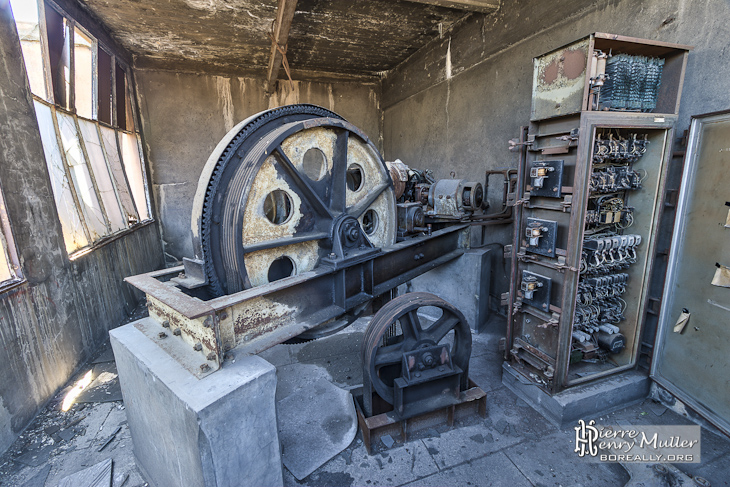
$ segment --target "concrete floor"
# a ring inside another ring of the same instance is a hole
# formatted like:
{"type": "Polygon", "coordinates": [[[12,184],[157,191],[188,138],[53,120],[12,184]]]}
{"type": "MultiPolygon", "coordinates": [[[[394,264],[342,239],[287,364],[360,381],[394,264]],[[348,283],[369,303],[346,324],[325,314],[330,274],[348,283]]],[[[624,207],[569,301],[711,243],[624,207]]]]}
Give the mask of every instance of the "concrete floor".
{"type": "MultiPolygon", "coordinates": [[[[431,428],[405,444],[396,444],[390,450],[378,443],[379,454],[368,455],[359,432],[351,445],[300,482],[284,468],[284,481],[286,486],[479,486],[623,486],[631,479],[627,471],[619,464],[595,463],[579,458],[574,452],[574,430],[558,430],[501,384],[501,356],[498,351],[498,342],[503,333],[504,321],[496,318],[488,326],[489,332],[475,336],[469,376],[487,393],[488,418],[476,418],[450,428],[445,427],[431,428]]],[[[135,487],[147,485],[135,464],[122,401],[92,402],[74,405],[66,414],[59,410],[65,389],[48,406],[0,460],[0,486],[56,486],[64,477],[109,458],[113,460],[112,487],[135,487]],[[117,428],[117,433],[104,449],[97,451],[117,428]]],[[[361,383],[360,344],[367,320],[363,318],[341,333],[325,339],[298,345],[280,345],[260,354],[277,367],[278,379],[277,397],[284,397],[291,390],[323,376],[339,387],[350,389],[361,383]]],[[[702,463],[676,465],[685,473],[706,478],[714,487],[730,485],[730,439],[702,428],[702,463]]],[[[599,424],[693,424],[687,419],[648,400],[596,419],[599,424]]],[[[301,412],[317,418],[317,411],[310,411],[304,403],[301,412]]],[[[106,385],[101,397],[114,389],[114,382],[106,385]]]]}

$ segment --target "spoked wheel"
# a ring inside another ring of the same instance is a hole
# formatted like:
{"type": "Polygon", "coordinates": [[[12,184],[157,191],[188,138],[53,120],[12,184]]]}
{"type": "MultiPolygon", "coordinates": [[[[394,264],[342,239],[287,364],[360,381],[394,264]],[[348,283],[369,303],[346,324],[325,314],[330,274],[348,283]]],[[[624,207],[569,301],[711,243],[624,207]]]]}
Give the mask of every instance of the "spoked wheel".
{"type": "MultiPolygon", "coordinates": [[[[193,233],[198,236],[196,246],[203,257],[211,294],[215,296],[233,293],[312,270],[332,252],[335,228],[339,229],[344,222],[358,227],[374,247],[393,245],[397,228],[393,186],[384,163],[376,148],[362,132],[333,113],[318,107],[296,105],[264,113],[245,121],[226,136],[209,160],[198,188],[193,214],[199,211],[198,226],[194,224],[193,233]]],[[[301,338],[310,339],[319,336],[311,330],[301,338]]]]}
{"type": "Polygon", "coordinates": [[[463,314],[448,302],[432,294],[419,292],[405,294],[394,299],[388,303],[374,316],[365,332],[362,351],[363,374],[366,409],[372,409],[367,391],[373,389],[386,403],[394,405],[394,380],[402,375],[402,366],[403,354],[421,348],[427,348],[450,342],[452,363],[463,370],[461,390],[466,390],[468,385],[468,366],[471,353],[472,342],[470,328],[463,314]],[[424,319],[418,315],[420,309],[422,315],[429,316],[436,321],[427,326],[423,326],[424,319]]]}

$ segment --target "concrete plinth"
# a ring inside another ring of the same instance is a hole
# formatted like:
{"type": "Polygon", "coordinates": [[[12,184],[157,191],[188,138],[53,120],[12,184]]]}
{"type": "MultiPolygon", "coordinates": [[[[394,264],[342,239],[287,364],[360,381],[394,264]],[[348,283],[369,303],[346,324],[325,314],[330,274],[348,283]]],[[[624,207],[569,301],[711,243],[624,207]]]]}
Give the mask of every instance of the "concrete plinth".
{"type": "Polygon", "coordinates": [[[399,288],[399,292],[428,292],[436,295],[452,304],[463,313],[472,328],[478,332],[482,331],[489,315],[489,302],[491,259],[490,249],[479,248],[468,250],[460,257],[448,263],[438,267],[412,280],[399,288]]]}
{"type": "Polygon", "coordinates": [[[275,407],[276,368],[259,357],[242,357],[201,380],[192,375],[130,323],[110,332],[137,463],[154,487],[215,487],[248,485],[267,486],[283,486],[282,468],[275,407]]]}
{"type": "Polygon", "coordinates": [[[650,380],[647,374],[636,370],[623,372],[603,379],[570,388],[553,395],[548,394],[526,378],[507,363],[503,363],[502,383],[552,423],[560,428],[575,426],[579,419],[587,420],[633,404],[646,398],[649,392],[650,380]]]}

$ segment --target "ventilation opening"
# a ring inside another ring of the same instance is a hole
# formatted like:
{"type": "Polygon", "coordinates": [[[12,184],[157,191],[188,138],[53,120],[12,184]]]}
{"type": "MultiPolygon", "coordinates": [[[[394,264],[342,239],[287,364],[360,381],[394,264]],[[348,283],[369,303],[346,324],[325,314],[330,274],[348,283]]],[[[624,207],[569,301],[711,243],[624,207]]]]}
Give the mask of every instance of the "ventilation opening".
{"type": "Polygon", "coordinates": [[[354,192],[358,191],[362,188],[363,184],[363,172],[361,167],[353,164],[347,168],[347,186],[349,190],[354,192]]]}
{"type": "Polygon", "coordinates": [[[327,161],[326,157],[320,149],[316,148],[311,148],[303,155],[302,165],[302,169],[305,175],[310,179],[314,181],[321,180],[324,175],[327,161]]]}
{"type": "Polygon", "coordinates": [[[277,189],[268,194],[264,201],[264,213],[269,221],[274,224],[281,224],[287,221],[291,215],[292,205],[290,197],[285,191],[277,189]]]}
{"type": "Polygon", "coordinates": [[[294,275],[294,263],[288,256],[283,256],[274,260],[270,266],[268,272],[268,281],[272,282],[294,275]]]}
{"type": "Polygon", "coordinates": [[[377,214],[374,210],[370,209],[363,215],[363,219],[362,223],[363,229],[367,235],[372,235],[378,229],[379,219],[377,214]]]}

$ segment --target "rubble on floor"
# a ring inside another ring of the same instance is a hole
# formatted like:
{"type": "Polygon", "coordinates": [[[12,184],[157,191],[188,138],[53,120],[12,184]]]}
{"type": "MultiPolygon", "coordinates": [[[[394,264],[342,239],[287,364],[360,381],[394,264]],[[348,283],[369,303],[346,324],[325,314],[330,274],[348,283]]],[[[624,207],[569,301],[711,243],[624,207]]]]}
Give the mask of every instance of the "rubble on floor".
{"type": "MultiPolygon", "coordinates": [[[[584,485],[613,487],[627,484],[631,479],[628,471],[618,463],[596,463],[577,458],[575,452],[575,431],[557,429],[501,384],[501,357],[497,343],[503,334],[504,320],[495,317],[488,325],[489,332],[475,335],[469,375],[487,394],[488,417],[458,423],[452,429],[442,425],[427,429],[403,443],[392,437],[379,441],[374,455],[368,455],[359,432],[345,448],[301,480],[284,468],[285,486],[337,487],[483,485],[498,486],[551,486],[584,485]]],[[[115,370],[108,351],[100,350],[99,357],[78,373],[0,459],[0,486],[54,487],[82,472],[81,477],[110,479],[113,487],[141,487],[147,484],[136,466],[123,401],[115,399],[115,370]],[[60,411],[64,395],[92,368],[100,373],[79,398],[92,402],[77,402],[66,412],[60,411]]],[[[367,319],[361,319],[349,328],[328,338],[297,345],[279,345],[259,355],[277,367],[277,401],[284,401],[292,394],[326,380],[346,392],[361,384],[360,346],[367,319]]],[[[702,433],[702,463],[671,466],[693,477],[704,477],[713,487],[730,486],[730,440],[704,427],[702,433]]],[[[648,399],[594,420],[602,424],[671,425],[692,424],[689,420],[648,399]]]]}

